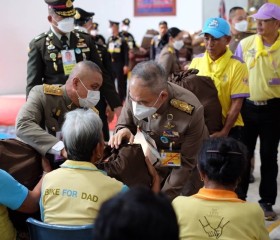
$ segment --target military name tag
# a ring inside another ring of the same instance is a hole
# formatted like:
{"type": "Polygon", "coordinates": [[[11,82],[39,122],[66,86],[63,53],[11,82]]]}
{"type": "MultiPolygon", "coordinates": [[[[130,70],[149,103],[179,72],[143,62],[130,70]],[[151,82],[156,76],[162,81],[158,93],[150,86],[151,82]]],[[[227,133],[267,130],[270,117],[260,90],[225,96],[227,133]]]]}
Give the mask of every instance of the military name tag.
{"type": "Polygon", "coordinates": [[[175,151],[161,150],[160,154],[161,156],[160,160],[161,164],[161,166],[166,167],[180,167],[181,165],[181,156],[180,152],[175,151]]]}
{"type": "Polygon", "coordinates": [[[69,75],[72,71],[75,66],[76,62],[76,59],[75,54],[73,49],[71,50],[63,50],[61,51],[63,66],[64,71],[65,75],[69,75]]]}

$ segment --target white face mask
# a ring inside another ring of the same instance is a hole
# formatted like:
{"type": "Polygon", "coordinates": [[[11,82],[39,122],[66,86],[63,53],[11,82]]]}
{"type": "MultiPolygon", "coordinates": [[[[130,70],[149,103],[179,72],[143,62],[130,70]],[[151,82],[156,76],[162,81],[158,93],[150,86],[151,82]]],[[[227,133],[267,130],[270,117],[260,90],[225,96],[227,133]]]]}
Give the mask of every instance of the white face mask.
{"type": "Polygon", "coordinates": [[[98,102],[99,102],[100,98],[100,91],[98,91],[88,90],[85,86],[81,80],[80,81],[84,87],[87,91],[87,97],[85,98],[81,98],[76,90],[76,94],[77,92],[80,107],[87,108],[91,108],[95,107],[98,102]]]}
{"type": "Polygon", "coordinates": [[[65,18],[57,22],[57,26],[56,26],[60,31],[64,33],[68,33],[72,31],[73,29],[74,31],[74,18],[65,18]]]}
{"type": "Polygon", "coordinates": [[[244,32],[247,31],[248,23],[246,20],[242,20],[242,21],[235,23],[234,27],[235,27],[236,30],[240,32],[244,32]]]}
{"type": "Polygon", "coordinates": [[[123,25],[122,27],[122,31],[128,32],[127,31],[129,30],[129,26],[127,25],[123,25]]]}
{"type": "Polygon", "coordinates": [[[113,35],[113,30],[114,29],[110,28],[109,27],[108,32],[110,35],[113,35]]]}
{"type": "Polygon", "coordinates": [[[96,36],[98,33],[98,31],[96,30],[91,30],[90,33],[92,36],[96,36]]]}
{"type": "Polygon", "coordinates": [[[139,120],[143,120],[143,119],[148,117],[156,113],[157,109],[157,108],[153,106],[155,106],[160,96],[159,94],[159,96],[155,102],[152,107],[148,107],[143,105],[138,104],[137,102],[133,101],[132,102],[133,113],[135,117],[139,120]]]}
{"type": "Polygon", "coordinates": [[[184,45],[184,44],[183,40],[175,40],[173,44],[173,47],[177,50],[179,51],[184,45]]]}

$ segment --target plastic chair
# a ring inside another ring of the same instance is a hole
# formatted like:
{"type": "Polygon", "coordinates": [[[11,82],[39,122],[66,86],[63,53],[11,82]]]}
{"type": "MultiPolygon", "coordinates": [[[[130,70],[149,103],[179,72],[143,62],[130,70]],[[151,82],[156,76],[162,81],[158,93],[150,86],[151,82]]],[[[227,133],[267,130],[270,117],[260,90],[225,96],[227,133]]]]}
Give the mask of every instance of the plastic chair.
{"type": "Polygon", "coordinates": [[[60,225],[50,224],[44,223],[35,219],[29,217],[26,221],[27,223],[30,235],[30,240],[92,240],[93,225],[71,226],[60,225]]]}

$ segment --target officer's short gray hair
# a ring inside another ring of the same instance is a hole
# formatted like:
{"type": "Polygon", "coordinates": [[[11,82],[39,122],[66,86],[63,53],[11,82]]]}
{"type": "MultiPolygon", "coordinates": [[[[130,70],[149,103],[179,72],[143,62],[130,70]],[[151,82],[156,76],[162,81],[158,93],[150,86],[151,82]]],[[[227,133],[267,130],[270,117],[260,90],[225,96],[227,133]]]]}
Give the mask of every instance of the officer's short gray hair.
{"type": "Polygon", "coordinates": [[[148,87],[152,90],[151,91],[157,94],[161,92],[163,90],[167,88],[167,75],[165,71],[161,65],[152,60],[151,61],[147,61],[139,63],[134,67],[131,73],[131,79],[135,78],[139,78],[143,81],[143,85],[144,87],[148,87]]]}
{"type": "Polygon", "coordinates": [[[71,79],[77,76],[78,75],[82,74],[87,69],[92,71],[93,72],[97,72],[101,74],[102,74],[102,72],[99,66],[95,63],[91,61],[86,60],[84,61],[78,62],[75,66],[70,74],[68,79],[71,79]]]}
{"type": "Polygon", "coordinates": [[[62,127],[62,132],[63,140],[68,157],[68,159],[72,160],[81,161],[90,161],[93,151],[96,147],[98,143],[102,141],[102,122],[99,116],[93,110],[89,109],[85,110],[86,109],[77,109],[67,113],[65,116],[65,121],[62,127]]]}

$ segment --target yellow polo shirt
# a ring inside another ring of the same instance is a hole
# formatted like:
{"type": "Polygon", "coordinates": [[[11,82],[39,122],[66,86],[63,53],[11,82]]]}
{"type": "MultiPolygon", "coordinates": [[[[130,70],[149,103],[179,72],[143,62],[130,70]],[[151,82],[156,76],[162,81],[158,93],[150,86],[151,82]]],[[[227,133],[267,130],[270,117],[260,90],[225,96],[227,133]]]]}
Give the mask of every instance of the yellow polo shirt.
{"type": "Polygon", "coordinates": [[[238,239],[247,240],[269,240],[269,236],[265,227],[264,214],[262,210],[258,204],[245,202],[237,198],[237,195],[233,192],[224,190],[220,190],[201,188],[197,194],[189,197],[181,196],[174,199],[172,203],[177,216],[178,223],[180,227],[180,240],[190,239],[195,240],[223,239],[232,240],[238,239]]]}
{"type": "Polygon", "coordinates": [[[110,177],[104,172],[99,170],[90,162],[67,160],[60,168],[45,175],[42,185],[40,204],[41,214],[42,221],[52,224],[73,225],[81,225],[92,224],[96,218],[102,203],[118,193],[122,191],[126,191],[128,187],[115,179],[110,177]]]}
{"type": "MultiPolygon", "coordinates": [[[[223,124],[231,105],[231,99],[238,98],[245,98],[249,97],[248,76],[248,72],[246,64],[240,59],[236,57],[232,56],[223,73],[220,78],[220,88],[221,90],[219,96],[220,103],[222,107],[223,120],[223,124]]],[[[194,68],[199,70],[198,75],[212,77],[208,75],[206,70],[207,68],[202,60],[204,54],[201,54],[192,60],[191,64],[188,68],[194,68]]],[[[210,64],[210,68],[211,72],[215,72],[219,64],[224,61],[223,56],[222,56],[214,62],[209,56],[208,60],[210,64]]],[[[240,113],[233,127],[236,126],[244,126],[242,118],[240,113]]]]}
{"type": "MultiPolygon", "coordinates": [[[[270,56],[264,56],[262,55],[258,57],[253,67],[252,68],[252,63],[254,60],[256,52],[256,43],[255,39],[257,35],[253,35],[240,41],[240,45],[237,47],[235,55],[242,58],[246,63],[248,67],[249,71],[249,80],[250,96],[250,100],[255,101],[263,101],[275,98],[280,98],[280,47],[275,51],[270,53],[270,56]]],[[[268,49],[268,46],[263,46],[267,49],[268,49]]],[[[280,37],[280,30],[279,32],[279,39],[280,37]]]]}

